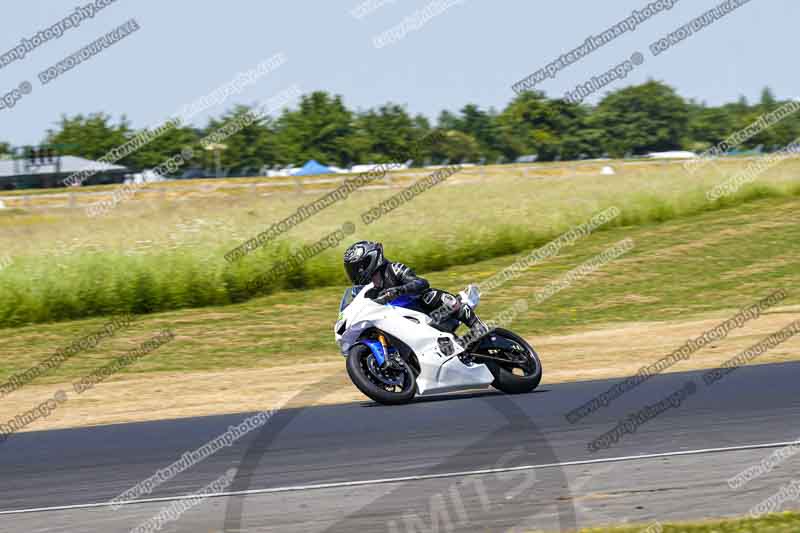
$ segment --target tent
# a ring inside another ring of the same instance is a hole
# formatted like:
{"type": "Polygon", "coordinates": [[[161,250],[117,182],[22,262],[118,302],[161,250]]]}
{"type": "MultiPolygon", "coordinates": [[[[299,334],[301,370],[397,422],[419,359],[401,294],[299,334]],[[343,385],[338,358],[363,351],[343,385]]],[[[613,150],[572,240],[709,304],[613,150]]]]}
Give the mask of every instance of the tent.
{"type": "Polygon", "coordinates": [[[331,174],[335,172],[328,167],[319,163],[314,160],[310,160],[301,168],[292,175],[297,176],[306,176],[310,175],[331,174]]]}

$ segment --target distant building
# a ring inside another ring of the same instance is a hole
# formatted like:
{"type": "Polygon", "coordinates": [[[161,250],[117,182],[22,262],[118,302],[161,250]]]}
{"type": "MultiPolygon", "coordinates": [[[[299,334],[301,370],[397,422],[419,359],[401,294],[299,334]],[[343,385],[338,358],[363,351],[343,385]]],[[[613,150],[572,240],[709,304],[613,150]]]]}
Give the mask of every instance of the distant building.
{"type": "Polygon", "coordinates": [[[92,176],[83,182],[83,186],[123,183],[130,170],[123,166],[100,163],[74,156],[61,156],[53,164],[31,165],[27,159],[6,159],[0,160],[0,190],[6,190],[36,188],[48,188],[63,187],[63,180],[73,174],[86,169],[99,170],[92,176]]]}

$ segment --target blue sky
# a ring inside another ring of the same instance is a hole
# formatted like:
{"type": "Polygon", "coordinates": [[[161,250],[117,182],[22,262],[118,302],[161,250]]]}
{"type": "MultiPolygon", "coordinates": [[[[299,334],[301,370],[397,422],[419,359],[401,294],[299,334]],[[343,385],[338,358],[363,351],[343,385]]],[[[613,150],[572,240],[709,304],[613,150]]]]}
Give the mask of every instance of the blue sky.
{"type": "MultiPolygon", "coordinates": [[[[372,40],[433,0],[397,0],[386,3],[359,21],[350,12],[365,0],[294,0],[282,2],[234,0],[223,2],[176,0],[118,0],[90,19],[0,70],[0,96],[28,80],[34,88],[10,109],[0,109],[0,140],[19,145],[39,142],[61,115],[102,111],[117,117],[125,113],[135,128],[158,124],[188,104],[281,51],[287,63],[224,103],[194,118],[198,126],[236,103],[250,104],[265,100],[295,84],[305,93],[319,89],[342,94],[348,106],[359,110],[390,102],[405,104],[410,112],[435,117],[441,109],[457,110],[468,102],[501,108],[514,97],[511,85],[649,3],[645,0],[561,0],[554,2],[483,0],[460,0],[399,41],[377,49],[372,40]],[[43,87],[36,75],[133,17],[141,29],[43,87]]],[[[647,62],[608,90],[656,78],[673,86],[683,95],[716,104],[737,99],[741,94],[755,100],[766,84],[781,98],[799,97],[799,75],[792,49],[800,8],[797,0],[754,0],[658,57],[651,56],[648,45],[718,4],[719,0],[681,0],[670,10],[662,13],[539,85],[547,94],[558,97],[641,50],[647,62]]],[[[0,55],[92,0],[28,0],[6,4],[0,24],[0,55]]]]}

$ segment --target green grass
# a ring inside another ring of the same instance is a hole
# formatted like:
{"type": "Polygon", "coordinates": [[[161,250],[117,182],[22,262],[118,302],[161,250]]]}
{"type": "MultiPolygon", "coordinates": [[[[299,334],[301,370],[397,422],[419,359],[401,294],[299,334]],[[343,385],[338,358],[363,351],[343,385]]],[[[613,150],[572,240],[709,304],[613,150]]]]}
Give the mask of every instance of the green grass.
{"type": "MultiPolygon", "coordinates": [[[[762,199],[739,206],[668,221],[595,233],[482,297],[479,315],[489,319],[523,296],[531,301],[536,291],[620,240],[631,237],[635,243],[635,249],[516,318],[510,328],[527,337],[590,329],[603,324],[636,321],[673,320],[746,306],[782,287],[789,293],[785,304],[800,304],[800,273],[795,262],[800,255],[800,227],[797,223],[800,199],[762,199]]],[[[137,317],[131,328],[103,342],[93,351],[79,355],[37,381],[62,383],[96,368],[167,327],[173,329],[177,339],[150,357],[145,358],[125,372],[197,371],[265,367],[339,359],[332,332],[343,285],[306,290],[282,291],[239,304],[156,313],[137,317]]],[[[0,361],[0,380],[25,369],[78,338],[101,327],[106,318],[19,327],[4,339],[4,356],[0,361]]],[[[516,256],[505,256],[427,274],[432,285],[454,291],[484,280],[514,262],[516,256]]],[[[407,257],[398,254],[395,259],[406,261],[407,257]]]]}
{"type": "MultiPolygon", "coordinates": [[[[259,250],[231,266],[223,258],[224,253],[293,211],[298,205],[315,199],[317,195],[240,196],[220,202],[218,197],[186,198],[169,205],[151,200],[132,201],[114,210],[108,218],[85,218],[83,210],[32,212],[20,211],[0,217],[0,248],[13,259],[12,265],[0,271],[0,328],[129,312],[143,314],[188,308],[231,305],[283,290],[341,286],[345,281],[340,259],[345,243],[325,252],[251,294],[246,288],[250,281],[265,274],[300,244],[317,241],[349,219],[358,225],[352,240],[363,238],[384,240],[389,257],[403,260],[424,274],[518,253],[541,245],[611,205],[621,208],[623,214],[606,228],[640,226],[689,217],[767,198],[786,198],[800,195],[799,165],[792,161],[770,171],[736,195],[714,203],[704,200],[707,188],[744,167],[739,163],[702,176],[690,177],[677,165],[633,165],[619,168],[619,175],[611,177],[577,173],[575,177],[538,179],[493,175],[486,182],[436,187],[372,225],[364,226],[359,214],[397,191],[361,191],[298,226],[277,244],[259,250]]],[[[544,164],[538,172],[545,174],[552,168],[544,164]]]]}
{"type": "MultiPolygon", "coordinates": [[[[716,521],[710,521],[695,523],[669,524],[663,524],[663,533],[795,533],[800,531],[800,514],[789,512],[771,515],[758,519],[743,519],[716,521]]],[[[640,526],[594,528],[592,529],[582,529],[580,533],[642,533],[648,525],[640,526]]]]}

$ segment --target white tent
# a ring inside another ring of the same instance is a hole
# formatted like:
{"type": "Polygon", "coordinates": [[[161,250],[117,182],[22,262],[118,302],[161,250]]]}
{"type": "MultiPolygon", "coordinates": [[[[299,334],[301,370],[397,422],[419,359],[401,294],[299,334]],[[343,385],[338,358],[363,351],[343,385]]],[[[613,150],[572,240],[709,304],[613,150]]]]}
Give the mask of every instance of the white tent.
{"type": "Polygon", "coordinates": [[[667,152],[656,152],[648,154],[646,157],[653,159],[691,159],[699,157],[694,152],[684,151],[669,151],[667,152]]]}

